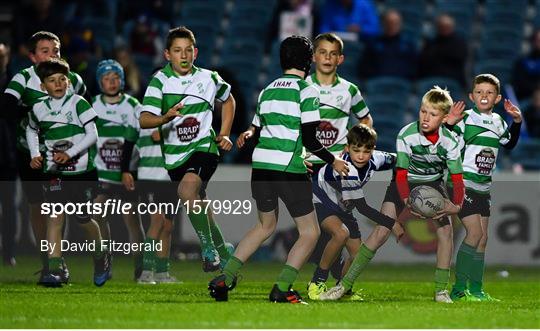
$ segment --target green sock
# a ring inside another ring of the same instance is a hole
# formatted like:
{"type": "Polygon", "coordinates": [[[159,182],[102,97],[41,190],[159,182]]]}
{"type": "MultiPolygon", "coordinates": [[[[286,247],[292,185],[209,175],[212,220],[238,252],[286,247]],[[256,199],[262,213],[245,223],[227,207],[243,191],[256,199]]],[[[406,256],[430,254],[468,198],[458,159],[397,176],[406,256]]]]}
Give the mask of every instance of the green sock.
{"type": "Polygon", "coordinates": [[[278,277],[276,283],[280,291],[288,291],[291,285],[293,284],[297,277],[299,271],[293,267],[288,265],[285,265],[278,277]]]}
{"type": "Polygon", "coordinates": [[[482,293],[483,289],[484,261],[485,253],[483,252],[476,252],[476,253],[472,261],[470,276],[470,289],[471,293],[482,293]]]}
{"type": "Polygon", "coordinates": [[[219,226],[218,225],[214,220],[210,219],[209,222],[212,239],[215,247],[219,254],[220,258],[220,259],[227,260],[229,259],[230,255],[228,251],[225,246],[224,238],[221,231],[219,226]]]}
{"type": "Polygon", "coordinates": [[[188,216],[195,231],[199,238],[201,246],[203,252],[214,248],[214,244],[212,238],[208,217],[202,210],[199,214],[192,213],[188,214],[188,216]]]}
{"type": "Polygon", "coordinates": [[[377,251],[371,251],[366,245],[362,244],[359,250],[357,255],[354,260],[345,276],[341,281],[341,283],[347,291],[352,288],[355,281],[359,276],[373,257],[377,251]]]}
{"type": "Polygon", "coordinates": [[[160,273],[167,272],[170,270],[170,265],[169,258],[163,257],[164,258],[157,257],[155,260],[155,269],[156,273],[160,273]]]}
{"type": "Polygon", "coordinates": [[[437,292],[441,291],[446,290],[448,285],[450,274],[450,269],[445,269],[437,268],[435,272],[435,291],[437,292]]]}
{"type": "Polygon", "coordinates": [[[61,271],[62,267],[62,258],[60,257],[50,257],[52,258],[48,258],[48,266],[49,272],[53,273],[57,273],[61,271]]]}
{"type": "Polygon", "coordinates": [[[244,263],[234,256],[231,256],[227,263],[226,264],[223,270],[223,274],[226,276],[225,282],[227,286],[231,285],[234,279],[234,278],[240,269],[243,265],[243,264],[244,263]]]}
{"type": "MultiPolygon", "coordinates": [[[[156,254],[154,250],[144,250],[143,255],[142,266],[144,271],[150,271],[154,269],[155,265],[156,254]]],[[[147,243],[148,244],[152,247],[154,246],[155,240],[155,239],[148,237],[144,240],[145,247],[147,243]]]]}
{"type": "Polygon", "coordinates": [[[456,262],[455,270],[456,276],[456,281],[452,289],[457,292],[463,292],[467,287],[467,281],[469,280],[470,276],[471,267],[473,263],[473,259],[476,253],[476,248],[469,245],[463,242],[460,247],[457,255],[456,262]]]}

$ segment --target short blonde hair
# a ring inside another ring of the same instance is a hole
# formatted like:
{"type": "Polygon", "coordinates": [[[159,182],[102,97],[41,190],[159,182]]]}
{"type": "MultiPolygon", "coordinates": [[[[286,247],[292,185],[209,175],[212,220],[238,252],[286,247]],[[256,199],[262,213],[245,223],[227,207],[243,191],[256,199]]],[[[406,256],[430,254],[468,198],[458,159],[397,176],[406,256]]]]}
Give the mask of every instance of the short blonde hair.
{"type": "Polygon", "coordinates": [[[444,114],[448,114],[448,113],[453,103],[453,101],[448,90],[440,88],[440,87],[436,85],[426,93],[424,95],[422,98],[422,105],[429,105],[436,109],[441,110],[444,114]]]}

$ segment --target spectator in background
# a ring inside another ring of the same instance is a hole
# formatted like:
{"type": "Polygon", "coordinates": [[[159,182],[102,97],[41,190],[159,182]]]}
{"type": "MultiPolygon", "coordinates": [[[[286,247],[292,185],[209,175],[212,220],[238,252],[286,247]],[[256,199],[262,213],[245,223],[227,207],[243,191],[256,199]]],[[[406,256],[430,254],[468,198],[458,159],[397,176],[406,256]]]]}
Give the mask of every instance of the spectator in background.
{"type": "MultiPolygon", "coordinates": [[[[131,56],[131,52],[127,46],[122,46],[115,49],[114,53],[114,57],[116,61],[118,61],[123,68],[125,76],[125,85],[124,90],[126,94],[129,94],[135,97],[140,101],[142,101],[143,93],[144,92],[141,87],[142,83],[142,80],[139,68],[131,56]]],[[[145,77],[146,82],[150,80],[150,77],[145,77]]]]}
{"type": "Polygon", "coordinates": [[[380,34],[379,25],[379,20],[377,12],[372,0],[327,0],[323,6],[321,18],[320,33],[333,32],[341,36],[342,39],[351,40],[351,38],[347,38],[347,34],[343,34],[343,32],[351,33],[358,38],[367,39],[373,38],[380,34]]]}
{"type": "Polygon", "coordinates": [[[411,80],[415,78],[417,73],[418,57],[418,51],[415,43],[405,37],[402,33],[402,19],[400,13],[396,10],[390,8],[383,16],[383,34],[372,41],[368,42],[362,59],[360,65],[360,77],[365,78],[371,78],[375,76],[396,76],[411,80]]]}
{"type": "Polygon", "coordinates": [[[512,78],[516,95],[518,99],[526,99],[532,96],[534,90],[536,85],[540,84],[540,29],[536,29],[531,36],[530,42],[531,44],[531,49],[528,55],[524,56],[515,62],[512,78]]]}
{"type": "MultiPolygon", "coordinates": [[[[15,132],[16,124],[15,120],[0,119],[0,206],[1,208],[0,219],[2,239],[2,246],[3,264],[7,266],[12,266],[16,265],[15,254],[16,211],[15,200],[15,181],[17,176],[16,163],[16,136],[15,132]]],[[[4,43],[0,43],[0,88],[3,92],[10,81],[12,76],[8,69],[8,65],[10,57],[10,49],[8,45],[4,43]]]]}
{"type": "Polygon", "coordinates": [[[467,57],[467,44],[465,40],[456,34],[455,29],[455,22],[453,18],[445,13],[436,18],[437,35],[426,42],[420,54],[419,69],[419,77],[438,76],[442,76],[451,78],[457,80],[464,88],[466,85],[465,72],[465,68],[467,57]]]}
{"type": "Polygon", "coordinates": [[[525,109],[524,113],[524,117],[527,130],[530,137],[540,139],[540,85],[537,85],[532,97],[532,101],[530,105],[525,109]]]}
{"type": "Polygon", "coordinates": [[[30,3],[23,1],[16,2],[15,9],[13,24],[13,43],[19,55],[27,58],[29,51],[26,43],[35,32],[40,30],[49,31],[54,33],[60,35],[64,27],[64,21],[60,10],[54,6],[53,0],[32,0],[30,3]]]}
{"type": "Polygon", "coordinates": [[[268,37],[266,46],[266,50],[269,51],[273,42],[277,41],[279,42],[291,35],[300,35],[311,39],[316,32],[315,29],[319,24],[318,20],[319,16],[317,7],[313,0],[279,0],[273,14],[268,32],[268,37]]]}

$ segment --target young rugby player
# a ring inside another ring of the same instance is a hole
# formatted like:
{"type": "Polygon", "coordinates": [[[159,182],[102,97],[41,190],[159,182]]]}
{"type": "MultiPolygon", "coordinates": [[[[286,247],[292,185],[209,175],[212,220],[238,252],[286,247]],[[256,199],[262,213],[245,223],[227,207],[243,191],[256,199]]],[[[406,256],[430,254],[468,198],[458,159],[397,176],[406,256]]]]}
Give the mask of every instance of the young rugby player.
{"type": "Polygon", "coordinates": [[[159,128],[162,141],[161,145],[166,168],[172,181],[176,184],[179,196],[187,205],[188,216],[200,240],[202,251],[204,271],[214,271],[220,269],[220,259],[228,260],[230,254],[225,244],[221,231],[212,216],[211,208],[207,208],[201,200],[206,199],[206,186],[217,167],[219,155],[218,148],[228,151],[233,147],[229,137],[235,110],[235,101],[230,91],[230,85],[221,79],[218,73],[193,66],[198,51],[194,34],[185,27],[179,27],[169,31],[166,42],[165,56],[169,63],[152,78],[146,91],[140,121],[141,128],[159,128]],[[213,110],[215,99],[223,102],[221,130],[217,136],[212,127],[213,110]]]}
{"type": "Polygon", "coordinates": [[[373,129],[363,124],[358,124],[350,129],[347,135],[347,145],[345,146],[343,158],[352,165],[351,169],[347,177],[342,177],[326,165],[321,169],[317,177],[313,182],[314,201],[318,219],[323,229],[334,228],[334,234],[324,250],[321,261],[315,272],[308,288],[308,295],[310,299],[315,300],[324,299],[328,270],[321,267],[324,260],[327,266],[331,265],[340,251],[346,244],[355,259],[345,278],[340,283],[344,290],[340,293],[342,297],[349,291],[349,298],[360,298],[352,294],[353,276],[359,273],[369,261],[374,252],[385,242],[392,231],[398,239],[403,235],[403,229],[399,223],[369,206],[366,202],[363,187],[370,179],[374,172],[393,169],[396,157],[389,153],[374,151],[377,135],[373,129]],[[358,223],[352,213],[353,208],[378,224],[365,243],[362,244],[358,223]]]}
{"type": "Polygon", "coordinates": [[[254,136],[258,137],[258,143],[253,153],[252,192],[257,205],[259,221],[242,239],[233,255],[227,263],[222,274],[211,280],[209,284],[210,295],[218,301],[226,301],[230,290],[236,285],[236,276],[241,267],[263,242],[271,236],[277,226],[278,198],[282,200],[295,221],[300,236],[289,253],[286,263],[270,293],[269,301],[276,302],[303,303],[302,298],[292,287],[300,269],[306,261],[314,248],[320,232],[316,219],[312,199],[311,184],[303,158],[303,146],[334,167],[339,174],[344,175],[348,172],[347,162],[331,154],[316,138],[316,129],[319,124],[319,94],[317,88],[303,80],[308,74],[312,60],[313,50],[311,42],[305,37],[293,36],[285,39],[280,45],[280,64],[284,73],[282,77],[273,81],[260,93],[256,113],[251,127],[238,138],[237,143],[239,147],[243,147],[245,140],[254,136]]]}
{"type": "MultiPolygon", "coordinates": [[[[31,157],[30,167],[36,170],[43,169],[45,176],[45,197],[48,202],[84,204],[90,201],[93,197],[97,179],[94,163],[97,135],[95,123],[96,114],[88,102],[76,94],[68,93],[69,77],[69,66],[61,59],[49,59],[38,64],[35,70],[41,81],[41,86],[48,96],[35,103],[29,115],[29,123],[26,129],[26,136],[31,157]],[[45,157],[41,156],[39,142],[40,136],[45,146],[45,157]]],[[[48,251],[48,273],[42,280],[45,286],[57,287],[62,285],[62,275],[61,243],[65,214],[48,218],[46,239],[50,247],[48,251]]],[[[100,230],[98,225],[88,213],[74,215],[86,232],[88,239],[95,243],[94,262],[94,284],[101,287],[109,278],[110,265],[109,254],[102,247],[100,230]]]]}
{"type": "MultiPolygon", "coordinates": [[[[42,240],[46,239],[47,227],[47,216],[41,214],[40,205],[43,201],[43,193],[40,182],[43,178],[41,170],[33,170],[29,165],[30,161],[28,147],[26,140],[26,128],[28,124],[28,117],[27,113],[40,98],[47,96],[46,92],[41,89],[41,82],[36,73],[36,65],[51,58],[60,58],[60,40],[55,34],[45,31],[39,31],[32,35],[29,41],[29,56],[34,65],[22,70],[13,77],[4,92],[2,99],[1,113],[3,117],[19,118],[20,120],[17,130],[17,166],[22,184],[23,192],[29,204],[29,217],[37,245],[42,240]]],[[[68,87],[69,91],[81,95],[86,95],[86,87],[79,75],[69,71],[68,76],[70,83],[68,87]]],[[[41,252],[42,268],[38,285],[48,273],[48,258],[46,252],[41,252]]],[[[62,277],[67,284],[69,278],[69,271],[63,262],[62,277]]]]}
{"type": "Polygon", "coordinates": [[[501,99],[499,79],[490,74],[482,74],[474,77],[473,88],[468,98],[475,104],[473,108],[465,111],[462,115],[463,108],[459,109],[452,113],[447,122],[460,139],[464,173],[465,197],[462,210],[458,214],[466,230],[466,235],[459,248],[456,261],[456,281],[451,292],[451,298],[455,301],[498,301],[483,290],[484,259],[487,242],[487,234],[490,212],[491,201],[490,192],[492,180],[492,175],[496,165],[496,161],[500,146],[509,149],[514,148],[518,141],[522,119],[520,110],[507,99],[503,102],[506,111],[513,119],[512,126],[508,126],[501,116],[493,112],[493,108],[501,99]]]}

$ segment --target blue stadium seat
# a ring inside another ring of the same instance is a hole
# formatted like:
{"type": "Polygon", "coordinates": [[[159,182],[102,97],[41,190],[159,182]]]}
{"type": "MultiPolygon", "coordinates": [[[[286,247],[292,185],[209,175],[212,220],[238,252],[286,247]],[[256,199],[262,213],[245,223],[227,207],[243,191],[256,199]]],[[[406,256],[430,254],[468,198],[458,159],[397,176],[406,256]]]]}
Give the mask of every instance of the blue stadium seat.
{"type": "Polygon", "coordinates": [[[511,78],[512,66],[513,64],[503,60],[484,60],[476,63],[474,70],[474,75],[485,73],[490,73],[495,75],[501,82],[502,85],[509,82],[511,78]]]}
{"type": "Polygon", "coordinates": [[[464,100],[465,94],[462,87],[459,82],[453,79],[448,77],[433,76],[421,79],[416,82],[416,93],[419,98],[422,96],[435,85],[436,85],[444,89],[445,88],[450,91],[453,101],[464,100]]]}
{"type": "Polygon", "coordinates": [[[540,170],[540,139],[528,138],[530,139],[524,139],[519,141],[515,149],[511,153],[512,159],[515,160],[522,165],[524,169],[529,170],[540,170]]]}
{"type": "Polygon", "coordinates": [[[182,4],[181,11],[181,15],[182,19],[197,19],[201,20],[206,21],[210,18],[215,22],[217,18],[221,18],[223,16],[225,7],[225,2],[217,0],[205,0],[203,1],[186,1],[182,4]]]}
{"type": "Polygon", "coordinates": [[[401,100],[406,99],[412,91],[412,87],[411,82],[402,78],[396,77],[390,77],[383,76],[370,79],[365,83],[365,92],[368,96],[373,97],[380,96],[385,97],[389,95],[397,96],[401,100]]]}
{"type": "Polygon", "coordinates": [[[114,47],[114,39],[116,35],[116,30],[115,26],[111,20],[104,18],[88,17],[83,21],[83,25],[89,29],[93,32],[95,42],[100,46],[106,55],[110,55],[114,47]]]}

